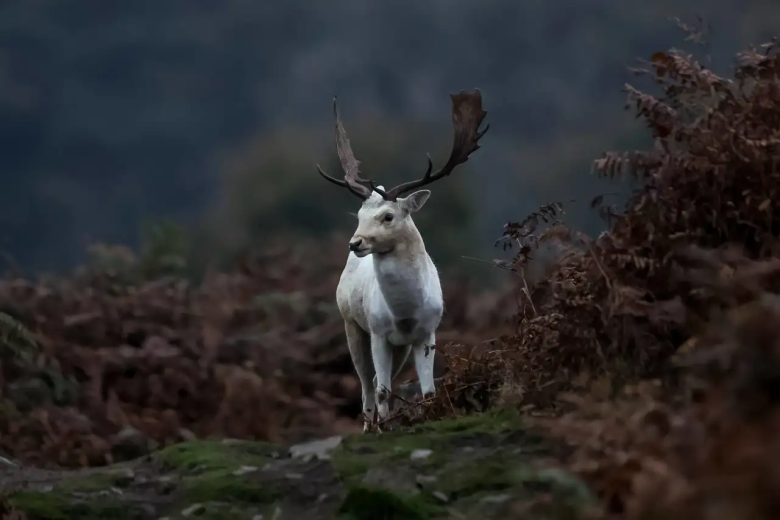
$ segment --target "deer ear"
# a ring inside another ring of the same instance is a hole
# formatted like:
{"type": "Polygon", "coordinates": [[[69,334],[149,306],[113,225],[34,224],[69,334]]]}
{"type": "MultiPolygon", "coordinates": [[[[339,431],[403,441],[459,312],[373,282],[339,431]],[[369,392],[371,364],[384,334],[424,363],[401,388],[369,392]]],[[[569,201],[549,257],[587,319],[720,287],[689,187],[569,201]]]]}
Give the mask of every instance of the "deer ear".
{"type": "Polygon", "coordinates": [[[407,197],[397,199],[402,209],[403,209],[409,213],[415,212],[421,209],[432,193],[428,190],[420,190],[411,194],[407,197]]]}

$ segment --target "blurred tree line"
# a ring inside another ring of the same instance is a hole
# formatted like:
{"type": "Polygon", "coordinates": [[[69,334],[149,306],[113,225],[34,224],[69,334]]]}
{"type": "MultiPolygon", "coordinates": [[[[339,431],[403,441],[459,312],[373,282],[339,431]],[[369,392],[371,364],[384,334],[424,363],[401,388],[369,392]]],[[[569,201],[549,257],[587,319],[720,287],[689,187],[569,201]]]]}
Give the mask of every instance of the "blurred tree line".
{"type": "MultiPolygon", "coordinates": [[[[280,237],[287,241],[328,238],[337,231],[344,235],[344,254],[346,259],[348,237],[357,225],[356,214],[361,204],[360,199],[322,179],[316,171],[315,163],[337,178],[343,177],[332,128],[328,136],[305,129],[287,128],[280,131],[256,136],[227,154],[219,169],[221,173],[212,205],[202,219],[185,228],[169,220],[145,221],[140,225],[138,251],[120,245],[97,243],[89,246],[90,264],[128,277],[128,282],[168,275],[201,276],[208,267],[231,268],[238,257],[280,237]]],[[[387,187],[422,176],[427,166],[427,154],[430,153],[436,167],[443,165],[451,150],[451,133],[435,137],[425,124],[400,123],[395,125],[364,120],[347,122],[352,147],[361,163],[362,173],[387,187]]],[[[428,250],[440,266],[451,267],[454,260],[468,253],[476,241],[474,198],[469,195],[465,178],[473,173],[471,165],[467,164],[433,187],[434,193],[424,210],[415,215],[415,221],[424,236],[428,250]]]]}
{"type": "Polygon", "coordinates": [[[99,242],[140,246],[140,222],[170,219],[187,231],[190,255],[215,260],[276,233],[317,235],[329,229],[350,233],[357,200],[318,179],[314,166],[317,162],[337,174],[329,103],[333,93],[341,97],[346,125],[366,172],[387,184],[421,174],[428,150],[438,160],[448,151],[451,135],[448,92],[481,87],[492,128],[482,148],[466,168],[434,189],[434,196],[418,220],[437,262],[455,262],[462,255],[489,257],[502,224],[550,200],[578,199],[568,215],[575,225],[591,229],[599,223],[586,207],[588,198],[605,189],[587,175],[591,160],[605,150],[629,146],[640,131],[621,110],[625,65],[679,40],[680,33],[666,18],[701,13],[715,28],[710,38],[713,56],[728,56],[748,42],[760,42],[770,36],[780,5],[764,0],[692,0],[686,3],[596,0],[515,1],[507,0],[362,1],[334,0],[325,4],[299,0],[253,2],[246,0],[136,0],[132,2],[10,0],[0,3],[0,169],[4,188],[0,193],[0,253],[25,271],[68,269],[85,259],[87,244],[99,242]]]}

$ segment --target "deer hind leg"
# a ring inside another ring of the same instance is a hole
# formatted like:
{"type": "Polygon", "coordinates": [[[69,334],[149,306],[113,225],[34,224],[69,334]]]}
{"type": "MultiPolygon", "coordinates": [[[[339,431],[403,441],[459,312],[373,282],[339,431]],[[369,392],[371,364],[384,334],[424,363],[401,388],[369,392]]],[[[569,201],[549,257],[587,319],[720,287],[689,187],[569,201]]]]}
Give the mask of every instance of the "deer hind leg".
{"type": "Polygon", "coordinates": [[[423,398],[430,396],[435,395],[435,386],[433,374],[435,350],[435,332],[424,341],[413,345],[414,361],[416,370],[420,384],[421,391],[423,398]]]}
{"type": "Polygon", "coordinates": [[[364,331],[353,321],[349,320],[345,320],[345,328],[348,346],[353,363],[361,384],[362,392],[362,410],[364,418],[364,431],[368,430],[368,421],[372,420],[376,411],[375,383],[374,385],[375,375],[374,366],[372,357],[370,335],[364,331]]]}

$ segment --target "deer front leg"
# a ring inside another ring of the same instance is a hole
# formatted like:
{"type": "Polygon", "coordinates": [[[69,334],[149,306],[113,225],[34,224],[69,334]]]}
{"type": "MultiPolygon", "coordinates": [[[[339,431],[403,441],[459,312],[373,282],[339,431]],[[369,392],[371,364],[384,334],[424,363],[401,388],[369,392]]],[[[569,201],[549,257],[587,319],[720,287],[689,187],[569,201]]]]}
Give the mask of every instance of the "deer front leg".
{"type": "Polygon", "coordinates": [[[364,418],[363,432],[367,431],[369,427],[369,423],[374,417],[376,410],[374,376],[374,368],[371,351],[370,336],[364,331],[353,321],[345,321],[345,328],[348,346],[353,363],[361,384],[362,394],[362,410],[364,418]]]}
{"type": "Polygon", "coordinates": [[[419,379],[422,397],[424,398],[435,395],[435,386],[433,373],[435,350],[435,334],[431,334],[427,340],[417,344],[413,345],[415,368],[419,379]]]}
{"type": "Polygon", "coordinates": [[[377,407],[380,419],[386,419],[389,414],[389,400],[392,386],[393,368],[393,346],[389,343],[385,337],[377,335],[371,335],[371,349],[376,377],[376,399],[377,407]]]}

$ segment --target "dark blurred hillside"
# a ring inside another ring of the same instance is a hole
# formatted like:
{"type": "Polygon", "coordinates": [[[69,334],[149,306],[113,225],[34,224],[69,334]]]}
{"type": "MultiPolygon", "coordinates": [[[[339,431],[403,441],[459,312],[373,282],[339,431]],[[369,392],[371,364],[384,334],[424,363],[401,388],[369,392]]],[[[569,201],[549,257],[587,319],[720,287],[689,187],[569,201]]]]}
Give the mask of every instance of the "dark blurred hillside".
{"type": "MultiPolygon", "coordinates": [[[[236,175],[227,165],[244,162],[263,139],[291,139],[277,146],[296,151],[297,179],[309,177],[323,196],[309,199],[313,217],[349,233],[352,223],[339,217],[356,206],[337,206],[345,198],[318,185],[314,163],[328,164],[334,172],[330,100],[335,92],[341,97],[347,130],[371,121],[377,136],[406,133],[403,128],[426,127],[424,140],[404,151],[400,164],[425,166],[424,150],[443,154],[450,137],[447,92],[481,87],[493,129],[466,174],[455,176],[451,190],[472,193],[475,230],[492,230],[510,215],[520,214],[550,199],[578,198],[573,221],[587,228],[599,225],[585,213],[588,197],[602,189],[595,182],[576,180],[602,150],[638,146],[636,125],[619,108],[624,65],[678,36],[666,17],[698,13],[708,18],[715,30],[709,38],[714,56],[728,56],[745,43],[762,41],[780,12],[780,5],[766,1],[694,0],[684,6],[666,0],[649,5],[638,0],[545,1],[515,2],[511,0],[396,2],[334,0],[330,2],[225,0],[220,2],[140,0],[125,3],[10,0],[0,3],[0,169],[4,181],[0,199],[0,250],[27,270],[67,268],[82,259],[87,241],[135,243],[140,219],[169,217],[202,230],[226,225],[270,230],[301,198],[287,184],[276,182],[280,172],[261,156],[256,167],[243,167],[257,177],[250,189],[266,191],[255,200],[265,209],[252,213],[240,209],[249,203],[225,198],[242,193],[246,175],[236,175]],[[278,185],[292,201],[280,202],[272,196],[278,185]],[[240,215],[252,216],[253,222],[237,224],[240,215]],[[270,208],[289,208],[276,215],[270,208]]],[[[356,154],[366,156],[365,168],[380,179],[394,164],[390,147],[376,155],[356,140],[356,154]]],[[[489,255],[490,241],[482,238],[471,253],[489,255]]],[[[420,174],[418,170],[399,172],[395,178],[420,174]]],[[[406,145],[394,136],[388,142],[406,145]]]]}

